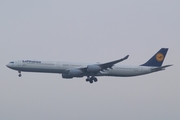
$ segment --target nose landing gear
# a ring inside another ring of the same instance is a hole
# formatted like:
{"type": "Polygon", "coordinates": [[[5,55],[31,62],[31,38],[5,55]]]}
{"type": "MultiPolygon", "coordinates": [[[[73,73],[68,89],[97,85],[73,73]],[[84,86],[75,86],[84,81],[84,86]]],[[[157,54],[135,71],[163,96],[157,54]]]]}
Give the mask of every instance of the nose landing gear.
{"type": "Polygon", "coordinates": [[[22,76],[21,71],[18,71],[19,75],[17,76],[21,77],[22,76]]]}

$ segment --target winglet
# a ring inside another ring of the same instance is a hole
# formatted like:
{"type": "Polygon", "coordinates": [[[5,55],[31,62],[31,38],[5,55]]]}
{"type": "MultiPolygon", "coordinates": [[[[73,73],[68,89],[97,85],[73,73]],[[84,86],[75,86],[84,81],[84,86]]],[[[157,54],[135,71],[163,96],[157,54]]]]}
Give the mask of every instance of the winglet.
{"type": "Polygon", "coordinates": [[[125,59],[123,60],[128,59],[129,55],[126,56],[122,59],[125,59]]]}

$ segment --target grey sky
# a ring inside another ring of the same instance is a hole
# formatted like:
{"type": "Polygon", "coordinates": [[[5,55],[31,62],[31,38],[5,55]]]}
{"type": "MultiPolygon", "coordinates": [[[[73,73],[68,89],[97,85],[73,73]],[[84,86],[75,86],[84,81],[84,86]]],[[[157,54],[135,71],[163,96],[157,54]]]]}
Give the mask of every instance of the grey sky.
{"type": "Polygon", "coordinates": [[[0,3],[0,52],[1,56],[0,69],[1,73],[0,78],[0,120],[37,120],[42,119],[47,120],[51,119],[72,120],[90,120],[94,119],[111,120],[121,119],[126,120],[151,120],[155,119],[162,120],[180,120],[180,97],[179,64],[180,58],[179,54],[180,24],[180,1],[176,0],[135,0],[124,1],[114,0],[90,0],[92,1],[71,0],[65,1],[49,0],[16,0],[18,1],[10,0],[2,0],[0,3]],[[149,59],[152,55],[158,51],[162,47],[168,47],[169,50],[166,58],[164,64],[174,64],[174,66],[169,68],[164,71],[143,76],[129,78],[99,77],[99,81],[91,85],[83,80],[86,78],[77,78],[70,80],[62,79],[61,75],[55,74],[22,73],[22,78],[17,77],[18,73],[9,69],[5,66],[10,60],[28,59],[83,62],[105,62],[117,59],[129,54],[130,56],[128,60],[124,61],[119,64],[127,64],[138,65],[143,63],[149,59]]]}

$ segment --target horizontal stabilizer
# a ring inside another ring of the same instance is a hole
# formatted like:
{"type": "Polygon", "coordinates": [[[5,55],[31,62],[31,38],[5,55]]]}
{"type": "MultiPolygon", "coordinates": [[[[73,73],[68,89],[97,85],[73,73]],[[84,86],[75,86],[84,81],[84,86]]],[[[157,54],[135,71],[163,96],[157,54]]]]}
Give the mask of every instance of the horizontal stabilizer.
{"type": "Polygon", "coordinates": [[[166,67],[169,67],[173,65],[166,65],[164,66],[163,66],[156,68],[151,69],[151,71],[155,72],[156,71],[165,70],[166,67]]]}

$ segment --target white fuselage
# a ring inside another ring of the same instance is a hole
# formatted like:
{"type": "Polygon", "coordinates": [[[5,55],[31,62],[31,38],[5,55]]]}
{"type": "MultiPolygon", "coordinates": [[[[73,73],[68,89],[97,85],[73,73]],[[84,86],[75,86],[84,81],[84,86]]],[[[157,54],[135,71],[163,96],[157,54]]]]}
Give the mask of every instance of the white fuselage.
{"type": "MultiPolygon", "coordinates": [[[[6,66],[8,67],[15,70],[19,71],[30,72],[37,72],[54,73],[62,73],[70,69],[75,68],[79,68],[88,67],[86,66],[90,64],[83,63],[79,63],[63,62],[57,62],[39,61],[33,61],[29,60],[23,61],[25,60],[21,60],[19,61],[15,61],[11,62],[6,66]]],[[[156,68],[157,67],[139,66],[134,66],[118,65],[114,65],[111,70],[109,67],[109,69],[102,71],[101,71],[95,76],[119,76],[123,77],[134,76],[146,74],[154,72],[150,69],[156,68]]]]}

